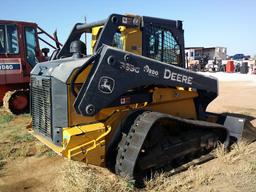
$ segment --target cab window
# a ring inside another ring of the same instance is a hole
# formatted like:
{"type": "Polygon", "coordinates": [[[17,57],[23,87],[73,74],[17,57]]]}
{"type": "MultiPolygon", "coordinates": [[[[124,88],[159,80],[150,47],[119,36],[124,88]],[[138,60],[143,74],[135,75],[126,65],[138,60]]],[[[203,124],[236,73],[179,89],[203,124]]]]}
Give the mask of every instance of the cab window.
{"type": "Polygon", "coordinates": [[[178,43],[171,32],[167,29],[166,29],[156,26],[151,25],[145,30],[146,40],[146,44],[145,48],[146,48],[145,52],[146,56],[166,63],[178,65],[180,61],[181,54],[180,47],[178,43]]]}
{"type": "Polygon", "coordinates": [[[112,44],[114,48],[115,47],[121,49],[123,49],[123,43],[122,39],[121,34],[120,32],[116,32],[114,35],[113,42],[112,44]]]}
{"type": "Polygon", "coordinates": [[[32,27],[25,27],[25,31],[26,47],[26,56],[27,60],[32,67],[34,67],[38,62],[36,56],[36,39],[35,34],[36,32],[34,28],[32,27]]]}
{"type": "Polygon", "coordinates": [[[16,25],[0,25],[0,54],[18,54],[19,52],[18,34],[17,27],[16,25]]]}
{"type": "Polygon", "coordinates": [[[3,53],[7,52],[6,51],[5,46],[5,30],[4,25],[0,25],[0,54],[3,53]]]}
{"type": "Polygon", "coordinates": [[[149,44],[149,55],[148,55],[149,57],[157,60],[161,60],[162,52],[162,31],[158,30],[160,31],[155,31],[154,33],[150,34],[148,42],[149,44]]]}
{"type": "Polygon", "coordinates": [[[164,36],[163,52],[163,56],[162,61],[168,63],[174,64],[178,64],[179,60],[180,51],[180,47],[174,38],[171,32],[169,31],[165,31],[163,32],[164,36]]]}

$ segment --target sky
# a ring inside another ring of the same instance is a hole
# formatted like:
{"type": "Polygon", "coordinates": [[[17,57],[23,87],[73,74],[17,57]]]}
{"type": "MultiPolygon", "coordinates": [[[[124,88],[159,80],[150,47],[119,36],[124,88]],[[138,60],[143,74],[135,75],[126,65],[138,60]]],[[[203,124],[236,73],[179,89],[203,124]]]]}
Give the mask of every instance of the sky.
{"type": "Polygon", "coordinates": [[[5,20],[17,20],[34,22],[51,34],[57,29],[60,42],[64,43],[75,23],[84,22],[84,17],[86,17],[88,23],[107,18],[112,13],[124,14],[129,13],[144,16],[149,16],[177,20],[182,20],[185,33],[185,46],[188,47],[196,46],[203,47],[220,46],[227,47],[229,56],[238,53],[243,53],[247,55],[256,55],[256,0],[118,0],[99,0],[95,1],[77,0],[10,0],[1,0],[0,9],[0,19],[5,20]]]}

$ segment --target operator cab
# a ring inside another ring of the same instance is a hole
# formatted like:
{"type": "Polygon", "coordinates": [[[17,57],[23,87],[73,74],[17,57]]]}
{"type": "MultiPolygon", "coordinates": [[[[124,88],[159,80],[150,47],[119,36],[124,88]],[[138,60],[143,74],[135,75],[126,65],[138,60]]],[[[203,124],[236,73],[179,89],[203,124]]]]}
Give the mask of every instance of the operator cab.
{"type": "Polygon", "coordinates": [[[48,55],[50,48],[56,49],[60,44],[57,39],[55,42],[57,46],[51,44],[47,41],[40,37],[39,38],[39,34],[44,34],[53,40],[55,40],[52,37],[34,23],[15,21],[10,21],[0,20],[0,58],[4,59],[10,58],[14,58],[21,59],[21,63],[23,63],[23,68],[28,68],[26,69],[32,68],[39,62],[43,61],[48,60],[48,55]],[[40,51],[39,40],[41,40],[45,45],[49,47],[49,48],[44,48],[40,51]]]}

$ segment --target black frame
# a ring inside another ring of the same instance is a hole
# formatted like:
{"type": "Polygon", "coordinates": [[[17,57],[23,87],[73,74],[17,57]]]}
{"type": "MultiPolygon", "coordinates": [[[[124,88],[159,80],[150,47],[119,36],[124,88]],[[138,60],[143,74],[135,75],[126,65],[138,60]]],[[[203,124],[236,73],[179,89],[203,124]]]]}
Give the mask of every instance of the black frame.
{"type": "MultiPolygon", "coordinates": [[[[144,28],[148,28],[153,25],[156,26],[160,26],[158,27],[163,28],[171,32],[177,43],[179,44],[181,53],[180,54],[180,61],[178,65],[179,66],[183,68],[185,68],[185,57],[184,38],[184,32],[183,28],[182,21],[176,20],[170,20],[144,16],[143,18],[143,22],[142,27],[144,28]]],[[[142,35],[142,55],[147,57],[147,48],[148,50],[147,43],[148,43],[146,33],[143,32],[142,35]]]]}
{"type": "Polygon", "coordinates": [[[140,27],[142,31],[142,55],[147,57],[146,53],[147,45],[146,47],[147,40],[144,32],[143,34],[143,29],[152,25],[157,25],[166,29],[170,31],[173,35],[180,47],[181,54],[180,55],[180,61],[178,66],[185,68],[185,61],[184,38],[184,32],[182,26],[182,21],[176,20],[170,20],[151,17],[144,16],[140,17],[136,16],[129,16],[117,14],[111,14],[108,19],[89,24],[85,24],[77,23],[73,28],[67,40],[64,45],[60,51],[57,55],[56,58],[68,57],[72,55],[70,52],[70,45],[72,41],[79,40],[83,33],[90,33],[92,27],[104,25],[94,49],[95,54],[97,51],[103,44],[111,46],[113,41],[114,35],[118,29],[119,26],[124,26],[133,28],[140,27]]]}

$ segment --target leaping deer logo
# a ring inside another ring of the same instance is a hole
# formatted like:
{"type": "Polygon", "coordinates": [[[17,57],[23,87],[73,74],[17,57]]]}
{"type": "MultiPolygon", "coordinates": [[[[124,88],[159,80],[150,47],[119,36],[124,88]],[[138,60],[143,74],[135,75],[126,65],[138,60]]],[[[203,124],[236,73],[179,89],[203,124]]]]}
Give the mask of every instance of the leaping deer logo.
{"type": "Polygon", "coordinates": [[[115,80],[111,78],[106,76],[102,76],[100,79],[98,86],[99,91],[100,91],[106,94],[111,94],[113,92],[115,84],[115,80]]]}

